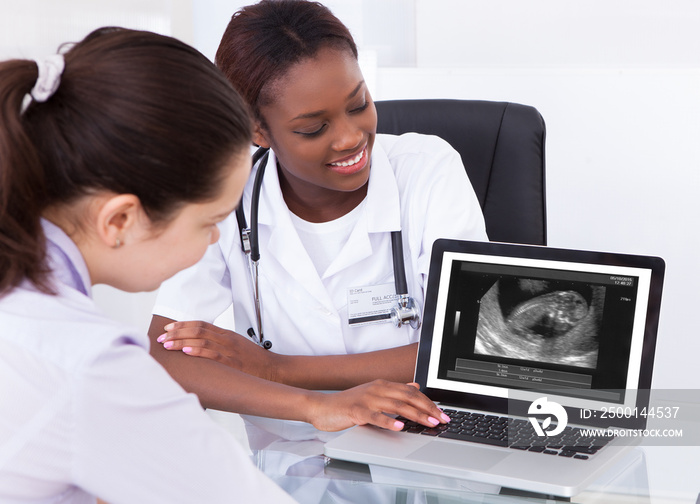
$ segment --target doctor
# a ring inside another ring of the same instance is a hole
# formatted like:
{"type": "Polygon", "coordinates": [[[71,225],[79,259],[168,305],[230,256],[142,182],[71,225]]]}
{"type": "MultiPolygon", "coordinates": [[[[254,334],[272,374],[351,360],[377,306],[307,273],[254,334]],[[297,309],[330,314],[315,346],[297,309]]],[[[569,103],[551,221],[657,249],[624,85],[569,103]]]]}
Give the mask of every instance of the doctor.
{"type": "MultiPolygon", "coordinates": [[[[217,226],[237,205],[250,171],[251,124],[245,103],[204,55],[174,39],[146,32],[108,28],[94,32],[64,54],[41,61],[14,60],[0,63],[0,338],[0,502],[95,502],[95,495],[113,504],[140,502],[292,502],[288,495],[256,469],[239,445],[205,415],[195,396],[186,393],[148,354],[148,338],[107,318],[91,300],[91,285],[102,283],[128,291],[154,290],[166,278],[198,261],[219,235],[217,226]]],[[[322,429],[337,430],[368,421],[396,430],[402,425],[382,412],[413,415],[428,425],[441,411],[412,386],[379,382],[331,395],[284,386],[237,372],[236,380],[243,391],[254,390],[260,395],[249,411],[308,421],[322,429]]]]}
{"type": "MultiPolygon", "coordinates": [[[[204,381],[211,360],[271,380],[313,389],[343,389],[378,378],[408,383],[413,377],[419,330],[407,324],[395,328],[385,316],[396,294],[393,256],[404,259],[408,292],[421,312],[432,244],[437,237],[487,240],[482,214],[458,153],[440,138],[415,134],[400,136],[378,135],[376,110],[357,61],[357,48],[347,28],[323,5],[304,1],[264,1],[236,12],[223,36],[215,62],[250,105],[255,121],[254,143],[271,150],[266,162],[259,201],[259,290],[262,303],[262,329],[273,347],[267,352],[242,335],[258,331],[247,258],[242,251],[238,225],[233,215],[220,224],[222,237],[201,262],[162,285],[150,331],[153,354],[191,391],[204,381]],[[233,303],[236,332],[226,331],[210,324],[233,303]],[[392,253],[393,231],[402,231],[403,247],[392,253]],[[374,316],[379,323],[363,323],[374,316]]],[[[243,208],[249,220],[254,180],[262,165],[258,163],[244,192],[243,208]]]]}

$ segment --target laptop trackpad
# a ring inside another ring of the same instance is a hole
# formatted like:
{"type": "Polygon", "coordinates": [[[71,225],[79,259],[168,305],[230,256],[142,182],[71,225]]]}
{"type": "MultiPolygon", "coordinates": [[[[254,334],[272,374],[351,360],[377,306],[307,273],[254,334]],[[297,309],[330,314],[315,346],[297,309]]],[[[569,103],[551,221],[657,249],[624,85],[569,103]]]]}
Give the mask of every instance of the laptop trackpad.
{"type": "Polygon", "coordinates": [[[458,467],[465,469],[487,470],[502,460],[510,455],[510,453],[471,445],[467,446],[463,446],[456,443],[442,442],[431,442],[416,450],[409,454],[406,458],[439,465],[458,467]]]}

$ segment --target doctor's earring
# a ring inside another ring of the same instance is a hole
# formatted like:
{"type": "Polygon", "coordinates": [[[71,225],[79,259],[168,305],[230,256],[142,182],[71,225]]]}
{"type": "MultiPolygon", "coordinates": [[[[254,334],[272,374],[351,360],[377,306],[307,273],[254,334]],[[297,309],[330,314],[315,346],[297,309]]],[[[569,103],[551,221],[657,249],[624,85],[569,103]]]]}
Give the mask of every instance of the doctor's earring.
{"type": "Polygon", "coordinates": [[[120,239],[118,238],[117,238],[114,246],[112,247],[115,249],[117,249],[121,247],[122,243],[120,239]]]}

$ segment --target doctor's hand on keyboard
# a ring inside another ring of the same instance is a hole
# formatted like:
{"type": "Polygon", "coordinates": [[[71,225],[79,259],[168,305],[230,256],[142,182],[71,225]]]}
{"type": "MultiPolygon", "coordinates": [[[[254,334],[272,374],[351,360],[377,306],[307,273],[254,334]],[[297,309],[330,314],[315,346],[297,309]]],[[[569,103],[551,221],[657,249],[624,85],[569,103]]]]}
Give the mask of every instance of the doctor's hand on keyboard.
{"type": "Polygon", "coordinates": [[[417,383],[403,384],[382,380],[376,380],[344,391],[332,393],[319,393],[312,401],[313,406],[309,410],[308,422],[318,429],[328,431],[339,431],[355,425],[372,424],[389,430],[398,431],[404,429],[404,422],[388,415],[399,415],[403,418],[431,427],[447,423],[450,419],[434,403],[418,390],[417,383]]]}

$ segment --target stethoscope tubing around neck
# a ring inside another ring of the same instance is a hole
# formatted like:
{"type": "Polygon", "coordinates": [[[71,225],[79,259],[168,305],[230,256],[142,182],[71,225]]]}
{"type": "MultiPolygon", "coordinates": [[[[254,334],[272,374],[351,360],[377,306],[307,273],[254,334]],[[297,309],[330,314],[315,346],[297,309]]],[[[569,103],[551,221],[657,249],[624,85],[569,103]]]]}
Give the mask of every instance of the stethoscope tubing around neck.
{"type": "Polygon", "coordinates": [[[248,229],[245,215],[242,198],[235,212],[241,238],[241,243],[244,253],[250,252],[250,259],[255,262],[259,261],[260,257],[260,252],[258,236],[258,222],[260,194],[262,189],[262,182],[269,154],[269,148],[259,147],[253,155],[252,162],[253,168],[259,161],[260,164],[256,173],[253,185],[251,197],[251,225],[248,229]],[[244,231],[249,230],[247,240],[244,239],[244,231]],[[246,250],[246,242],[249,242],[249,250],[246,250]]]}
{"type": "Polygon", "coordinates": [[[396,295],[407,295],[408,293],[407,283],[405,269],[405,264],[403,256],[402,232],[400,230],[391,232],[392,256],[396,295]]]}
{"type": "Polygon", "coordinates": [[[242,249],[247,258],[250,275],[256,319],[257,332],[251,327],[247,332],[250,337],[257,340],[258,344],[266,349],[270,349],[272,344],[269,340],[265,340],[262,319],[262,302],[260,294],[259,277],[259,266],[260,252],[258,236],[258,210],[263,177],[269,154],[269,149],[260,147],[254,154],[252,161],[253,166],[260,161],[259,167],[254,180],[251,205],[251,228],[247,226],[242,199],[236,210],[236,219],[238,224],[242,249]]]}
{"type": "MultiPolygon", "coordinates": [[[[259,287],[258,265],[260,258],[260,252],[258,232],[258,211],[264,173],[269,156],[269,148],[259,147],[252,157],[252,166],[258,165],[251,194],[251,203],[250,228],[247,224],[242,199],[235,212],[239,230],[242,250],[248,259],[255,305],[258,343],[265,348],[269,349],[272,344],[263,337],[261,301],[259,287]]],[[[402,234],[401,230],[391,231],[392,258],[397,299],[397,306],[392,310],[391,318],[395,326],[410,325],[416,330],[420,325],[420,313],[412,298],[408,296],[408,292],[403,251],[402,234]]],[[[251,337],[255,337],[255,332],[251,327],[247,332],[251,337]]]]}
{"type": "MultiPolygon", "coordinates": [[[[262,188],[262,182],[269,154],[269,148],[259,147],[252,157],[252,167],[260,163],[255,176],[251,196],[251,223],[249,236],[250,248],[250,259],[256,263],[260,258],[260,252],[258,234],[258,220],[260,195],[262,188]]],[[[407,295],[408,291],[403,254],[402,232],[400,230],[391,232],[392,256],[396,295],[407,295]]],[[[240,232],[248,228],[247,227],[242,200],[236,211],[236,216],[240,232]]],[[[245,253],[244,241],[242,238],[241,242],[245,253]]]]}

